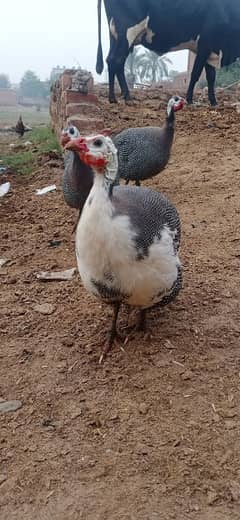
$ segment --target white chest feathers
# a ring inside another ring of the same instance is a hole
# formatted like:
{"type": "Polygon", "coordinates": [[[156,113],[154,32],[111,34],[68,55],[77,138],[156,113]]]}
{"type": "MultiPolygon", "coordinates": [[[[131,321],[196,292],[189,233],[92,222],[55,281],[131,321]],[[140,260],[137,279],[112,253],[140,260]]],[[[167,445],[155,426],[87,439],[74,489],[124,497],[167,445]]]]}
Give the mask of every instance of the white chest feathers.
{"type": "Polygon", "coordinates": [[[148,249],[148,254],[140,260],[136,244],[137,231],[133,228],[129,215],[115,215],[113,207],[104,189],[100,192],[93,187],[84,207],[76,232],[76,255],[79,272],[85,287],[88,291],[105,300],[112,301],[124,300],[129,305],[144,307],[148,307],[161,300],[164,295],[168,293],[177,279],[180,262],[174,251],[173,244],[173,234],[166,225],[162,230],[161,239],[155,239],[148,249]]]}

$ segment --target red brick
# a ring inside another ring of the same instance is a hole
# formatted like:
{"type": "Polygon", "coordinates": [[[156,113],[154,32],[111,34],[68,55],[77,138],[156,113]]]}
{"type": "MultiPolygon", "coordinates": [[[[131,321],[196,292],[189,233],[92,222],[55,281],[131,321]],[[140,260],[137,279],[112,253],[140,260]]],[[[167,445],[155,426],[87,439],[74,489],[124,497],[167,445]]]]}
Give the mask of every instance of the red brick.
{"type": "Polygon", "coordinates": [[[85,134],[89,132],[101,131],[104,127],[104,123],[102,119],[98,118],[84,118],[83,116],[79,115],[74,115],[76,116],[69,117],[67,120],[67,125],[72,125],[76,126],[81,133],[81,134],[85,134]]]}
{"type": "Polygon", "coordinates": [[[67,105],[66,106],[66,117],[74,116],[74,115],[78,114],[90,116],[90,117],[95,116],[99,116],[100,111],[99,107],[91,103],[92,104],[86,103],[71,103],[67,105]]]}
{"type": "Polygon", "coordinates": [[[91,103],[98,104],[98,97],[94,94],[82,94],[82,93],[69,90],[64,91],[64,102],[65,104],[74,103],[91,103]]]}

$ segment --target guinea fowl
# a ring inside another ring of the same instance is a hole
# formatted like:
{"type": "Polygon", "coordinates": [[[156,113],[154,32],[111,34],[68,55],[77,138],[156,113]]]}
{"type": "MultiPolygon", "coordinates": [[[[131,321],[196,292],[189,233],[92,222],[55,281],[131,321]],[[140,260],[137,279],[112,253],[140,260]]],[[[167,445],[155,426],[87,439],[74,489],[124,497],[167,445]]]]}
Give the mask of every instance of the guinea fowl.
{"type": "Polygon", "coordinates": [[[178,254],[180,242],[180,220],[176,209],[163,195],[145,187],[140,187],[115,185],[118,179],[118,157],[117,150],[109,137],[99,135],[94,137],[72,139],[66,144],[66,148],[79,153],[81,160],[94,171],[93,186],[84,206],[76,231],[76,254],[79,273],[86,289],[101,300],[114,306],[114,316],[109,336],[100,359],[109,351],[117,334],[116,323],[121,303],[140,308],[138,329],[143,328],[146,309],[158,304],[165,305],[169,303],[177,296],[182,284],[182,269],[178,254]]]}
{"type": "MultiPolygon", "coordinates": [[[[183,108],[185,102],[183,98],[174,95],[169,101],[167,107],[167,115],[164,127],[142,127],[130,128],[125,130],[113,137],[113,141],[118,150],[118,177],[125,179],[127,185],[130,181],[135,181],[136,185],[140,187],[140,181],[156,175],[164,169],[168,162],[170,157],[175,127],[175,113],[183,108]]],[[[81,210],[85,201],[84,197],[88,195],[87,188],[91,188],[93,176],[91,168],[88,168],[88,182],[86,186],[82,185],[84,176],[86,172],[82,162],[76,155],[72,154],[66,155],[65,166],[65,170],[63,178],[63,190],[65,202],[70,206],[81,210]],[[78,185],[78,192],[72,189],[77,181],[78,185]]],[[[63,131],[61,142],[63,146],[72,138],[81,136],[76,127],[72,126],[63,131]]]]}
{"type": "Polygon", "coordinates": [[[24,125],[22,120],[22,116],[20,115],[16,125],[15,128],[16,133],[17,133],[22,137],[24,135],[25,131],[25,125],[24,125]]]}
{"type": "MultiPolygon", "coordinates": [[[[62,182],[62,184],[64,199],[68,206],[79,210],[79,217],[80,217],[83,207],[93,185],[93,170],[83,162],[81,160],[78,153],[70,150],[66,150],[64,156],[64,172],[62,182]]],[[[75,126],[70,126],[62,131],[61,138],[61,145],[64,146],[71,138],[80,138],[80,133],[75,126]]]]}
{"type": "Polygon", "coordinates": [[[168,162],[170,157],[175,128],[175,113],[183,108],[185,103],[184,99],[175,95],[169,101],[167,107],[167,115],[164,127],[139,127],[126,129],[114,137],[113,141],[118,150],[119,168],[119,176],[126,180],[126,185],[130,181],[135,181],[136,185],[140,187],[140,182],[156,175],[164,169],[168,162]]]}

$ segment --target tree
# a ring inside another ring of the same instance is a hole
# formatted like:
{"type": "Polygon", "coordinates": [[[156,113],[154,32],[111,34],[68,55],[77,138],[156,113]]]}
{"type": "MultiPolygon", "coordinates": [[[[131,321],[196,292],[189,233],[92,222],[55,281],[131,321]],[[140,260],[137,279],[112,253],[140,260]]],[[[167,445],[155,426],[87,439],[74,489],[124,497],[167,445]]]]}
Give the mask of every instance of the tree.
{"type": "Polygon", "coordinates": [[[175,77],[179,75],[179,71],[178,71],[171,69],[168,74],[168,75],[169,80],[173,81],[175,78],[175,77]]]}
{"type": "Polygon", "coordinates": [[[132,52],[129,55],[126,61],[125,70],[126,75],[129,85],[133,87],[134,83],[138,82],[140,83],[146,81],[151,83],[156,82],[168,76],[168,64],[171,64],[171,60],[165,55],[160,57],[155,53],[146,49],[142,53],[138,47],[134,47],[132,52]]]}
{"type": "Polygon", "coordinates": [[[20,85],[20,89],[21,95],[25,96],[26,97],[31,97],[35,98],[44,97],[45,89],[44,84],[33,71],[29,70],[24,73],[24,75],[21,80],[20,85]]]}
{"type": "Polygon", "coordinates": [[[126,78],[131,89],[132,87],[133,89],[134,83],[139,82],[140,82],[141,64],[141,62],[143,54],[139,53],[139,49],[138,47],[134,47],[132,51],[129,55],[126,61],[125,68],[125,70],[126,78]]]}
{"type": "Polygon", "coordinates": [[[0,88],[10,88],[10,83],[8,75],[4,74],[5,73],[0,73],[0,88]]]}
{"type": "Polygon", "coordinates": [[[168,77],[168,64],[172,63],[170,59],[165,55],[159,56],[154,52],[149,50],[145,50],[144,55],[143,53],[140,66],[141,70],[140,77],[141,81],[147,81],[151,83],[155,83],[162,80],[164,77],[168,77]]]}

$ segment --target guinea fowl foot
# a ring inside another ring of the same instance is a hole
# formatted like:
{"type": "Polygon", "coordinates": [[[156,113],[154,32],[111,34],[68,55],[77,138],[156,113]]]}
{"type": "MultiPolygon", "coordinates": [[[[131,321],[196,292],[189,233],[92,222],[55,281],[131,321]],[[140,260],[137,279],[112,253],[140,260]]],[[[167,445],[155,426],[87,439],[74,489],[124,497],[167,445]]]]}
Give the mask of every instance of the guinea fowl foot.
{"type": "Polygon", "coordinates": [[[146,309],[141,309],[139,313],[137,321],[133,327],[128,327],[129,333],[127,335],[124,343],[126,343],[131,339],[133,338],[136,332],[145,332],[146,330],[146,309]]]}
{"type": "Polygon", "coordinates": [[[108,339],[106,342],[101,355],[99,359],[99,364],[101,364],[103,360],[111,349],[113,345],[115,339],[118,338],[122,341],[124,341],[123,337],[118,333],[117,328],[117,320],[121,304],[120,303],[116,303],[114,307],[114,312],[111,329],[110,330],[108,335],[108,339]]]}

